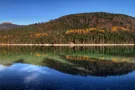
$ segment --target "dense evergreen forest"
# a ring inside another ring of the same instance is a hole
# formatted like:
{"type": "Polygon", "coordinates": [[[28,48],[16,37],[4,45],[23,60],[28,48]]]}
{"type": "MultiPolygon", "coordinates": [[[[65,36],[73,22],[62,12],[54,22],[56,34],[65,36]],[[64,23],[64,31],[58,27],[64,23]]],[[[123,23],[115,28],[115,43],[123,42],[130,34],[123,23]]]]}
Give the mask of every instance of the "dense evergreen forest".
{"type": "Polygon", "coordinates": [[[44,44],[49,43],[54,44],[52,43],[62,44],[66,44],[73,43],[78,44],[82,43],[93,44],[104,43],[115,44],[115,43],[119,44],[123,44],[134,43],[135,39],[135,18],[133,17],[121,14],[117,14],[102,12],[96,12],[94,13],[87,13],[73,14],[65,16],[63,16],[57,19],[49,21],[50,22],[37,23],[22,27],[15,28],[7,30],[1,30],[0,33],[0,43],[11,43],[9,44],[15,43],[22,44],[20,43],[27,44],[44,44]]]}

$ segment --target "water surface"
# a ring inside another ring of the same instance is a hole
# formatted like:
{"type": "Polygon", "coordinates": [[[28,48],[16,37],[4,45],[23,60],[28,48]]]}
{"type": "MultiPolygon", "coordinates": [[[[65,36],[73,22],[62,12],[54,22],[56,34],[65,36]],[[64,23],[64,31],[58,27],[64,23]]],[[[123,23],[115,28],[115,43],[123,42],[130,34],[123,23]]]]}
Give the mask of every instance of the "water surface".
{"type": "Polygon", "coordinates": [[[128,47],[124,46],[114,47],[113,46],[109,47],[105,46],[107,47],[0,47],[0,90],[134,90],[135,88],[135,48],[132,46],[128,47]]]}

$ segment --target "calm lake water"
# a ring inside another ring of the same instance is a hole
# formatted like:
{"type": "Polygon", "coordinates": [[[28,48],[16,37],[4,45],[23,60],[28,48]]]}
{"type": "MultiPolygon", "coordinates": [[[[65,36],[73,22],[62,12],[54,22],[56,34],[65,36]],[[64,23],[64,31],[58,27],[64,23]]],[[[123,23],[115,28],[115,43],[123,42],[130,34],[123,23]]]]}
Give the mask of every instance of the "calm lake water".
{"type": "Polygon", "coordinates": [[[13,46],[15,47],[0,47],[0,90],[135,90],[135,48],[134,46],[126,47],[127,46],[121,47],[112,47],[114,46],[108,47],[54,47],[17,47],[13,46]]]}

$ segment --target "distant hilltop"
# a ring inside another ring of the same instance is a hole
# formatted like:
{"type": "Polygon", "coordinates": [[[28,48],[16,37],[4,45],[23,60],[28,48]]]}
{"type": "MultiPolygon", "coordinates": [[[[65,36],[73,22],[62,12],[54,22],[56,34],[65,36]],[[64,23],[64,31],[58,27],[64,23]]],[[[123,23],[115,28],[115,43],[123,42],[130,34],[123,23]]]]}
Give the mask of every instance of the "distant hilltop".
{"type": "Polygon", "coordinates": [[[10,22],[2,22],[4,23],[0,23],[3,24],[14,24],[10,22]]]}
{"type": "Polygon", "coordinates": [[[10,22],[4,22],[0,24],[0,30],[6,30],[14,28],[21,27],[25,25],[20,25],[14,24],[10,22]]]}

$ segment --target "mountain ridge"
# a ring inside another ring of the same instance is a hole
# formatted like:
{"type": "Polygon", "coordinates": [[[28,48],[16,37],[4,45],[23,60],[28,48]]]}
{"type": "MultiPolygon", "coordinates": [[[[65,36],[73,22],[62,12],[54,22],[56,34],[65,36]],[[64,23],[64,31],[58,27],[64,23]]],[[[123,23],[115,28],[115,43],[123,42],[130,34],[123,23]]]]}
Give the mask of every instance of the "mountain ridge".
{"type": "Polygon", "coordinates": [[[22,25],[14,24],[10,22],[4,22],[0,24],[0,30],[6,30],[14,28],[16,28],[21,27],[26,25],[22,25]]]}

